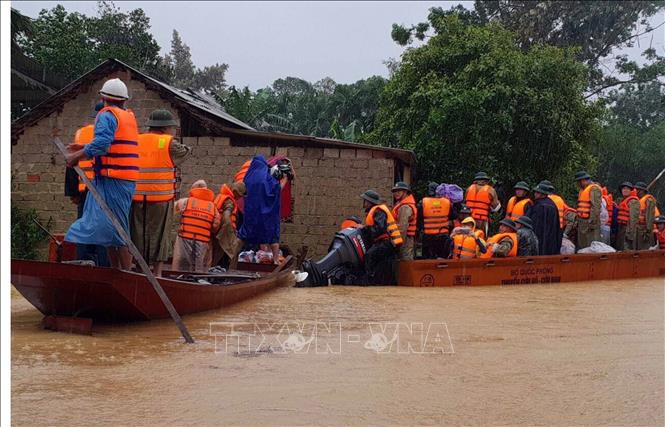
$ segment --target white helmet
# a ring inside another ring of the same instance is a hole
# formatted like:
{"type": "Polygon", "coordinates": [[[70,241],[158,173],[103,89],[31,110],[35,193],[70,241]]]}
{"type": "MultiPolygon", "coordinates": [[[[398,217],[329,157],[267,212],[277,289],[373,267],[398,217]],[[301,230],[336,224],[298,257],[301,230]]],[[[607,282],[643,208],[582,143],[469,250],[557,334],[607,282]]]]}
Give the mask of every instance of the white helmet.
{"type": "Polygon", "coordinates": [[[126,100],[129,98],[128,94],[128,90],[124,82],[118,78],[114,78],[106,81],[103,86],[99,93],[103,97],[115,100],[126,100]]]}

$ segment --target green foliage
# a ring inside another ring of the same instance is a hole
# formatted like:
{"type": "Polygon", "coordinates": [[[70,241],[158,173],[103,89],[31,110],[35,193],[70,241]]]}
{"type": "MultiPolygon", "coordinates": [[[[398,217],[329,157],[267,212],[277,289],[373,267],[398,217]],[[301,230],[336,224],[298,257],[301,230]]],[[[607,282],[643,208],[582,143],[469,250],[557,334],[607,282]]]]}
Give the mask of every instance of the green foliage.
{"type": "Polygon", "coordinates": [[[506,184],[526,180],[533,183],[545,178],[555,181],[571,180],[567,172],[589,162],[582,150],[595,134],[601,106],[585,102],[583,95],[587,82],[587,72],[584,65],[575,60],[575,51],[547,46],[537,46],[525,52],[520,47],[512,33],[495,23],[484,26],[473,25],[454,14],[443,16],[436,15],[430,22],[434,34],[423,46],[409,49],[403,54],[401,65],[385,89],[376,121],[376,128],[369,138],[373,143],[415,150],[418,160],[419,181],[469,183],[477,170],[484,170],[506,184]]]}
{"type": "MultiPolygon", "coordinates": [[[[484,25],[490,23],[499,23],[515,33],[520,49],[527,51],[533,47],[546,45],[567,48],[577,48],[576,58],[589,66],[590,74],[587,96],[591,97],[624,82],[647,82],[665,74],[665,58],[657,53],[651,43],[643,48],[644,63],[640,64],[624,55],[615,55],[617,50],[635,46],[639,36],[654,31],[647,20],[665,8],[665,1],[526,1],[504,0],[475,0],[474,10],[468,10],[459,5],[452,9],[432,8],[428,17],[429,23],[437,22],[454,14],[469,25],[484,25]]],[[[426,36],[428,23],[419,23],[409,28],[397,25],[393,25],[392,38],[400,45],[410,44],[414,37],[422,41],[426,36]]]]}
{"type": "Polygon", "coordinates": [[[162,59],[159,55],[160,47],[149,32],[150,27],[149,19],[140,8],[123,14],[110,2],[99,1],[98,15],[91,17],[75,12],[69,14],[61,4],[50,10],[43,9],[33,23],[30,36],[18,40],[25,53],[53,71],[73,80],[111,56],[138,68],[159,76],[163,73],[162,59]]]}
{"type": "MultiPolygon", "coordinates": [[[[612,104],[607,115],[606,123],[594,148],[593,153],[599,160],[598,179],[615,192],[622,181],[644,181],[648,183],[665,167],[665,114],[663,108],[665,104],[665,92],[658,81],[643,85],[627,86],[621,91],[614,91],[611,96],[612,104]]],[[[651,190],[661,202],[665,199],[665,180],[661,179],[651,190]]]]}
{"type": "Polygon", "coordinates": [[[328,137],[353,141],[361,141],[373,128],[380,97],[386,82],[385,78],[375,76],[350,84],[338,84],[328,77],[313,84],[300,78],[290,77],[276,80],[272,86],[253,92],[247,88],[241,89],[231,87],[221,101],[227,111],[231,114],[260,130],[283,132],[328,137]]]}
{"type": "MultiPolygon", "coordinates": [[[[11,209],[11,257],[21,259],[37,259],[37,246],[47,240],[46,233],[32,220],[38,218],[35,209],[25,210],[12,206],[11,209]]],[[[45,226],[46,230],[50,228],[51,218],[45,226]]]]}

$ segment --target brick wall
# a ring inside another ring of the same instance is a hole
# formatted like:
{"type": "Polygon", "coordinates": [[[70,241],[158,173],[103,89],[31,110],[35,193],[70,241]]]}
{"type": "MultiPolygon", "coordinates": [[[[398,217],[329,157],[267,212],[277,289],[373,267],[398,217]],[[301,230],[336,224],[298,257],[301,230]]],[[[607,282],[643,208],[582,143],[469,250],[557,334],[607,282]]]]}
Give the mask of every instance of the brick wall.
{"type": "MultiPolygon", "coordinates": [[[[385,153],[372,150],[285,146],[277,148],[277,153],[289,156],[293,162],[297,177],[293,193],[295,204],[293,222],[282,226],[282,240],[295,249],[304,244],[310,246],[310,254],[317,256],[323,255],[338,225],[346,215],[361,215],[362,203],[358,195],[369,188],[377,190],[385,197],[389,196],[394,174],[394,161],[385,157],[385,153]]],[[[76,218],[76,207],[64,195],[64,160],[50,141],[55,130],[65,144],[72,141],[76,130],[86,123],[87,117],[98,97],[98,92],[106,78],[118,77],[127,83],[131,97],[128,106],[135,112],[141,130],[152,110],[163,108],[176,112],[172,106],[155,92],[147,89],[140,81],[132,80],[129,73],[118,72],[96,82],[72,100],[64,104],[60,110],[42,119],[37,125],[27,128],[12,148],[11,168],[12,180],[12,203],[21,208],[35,208],[43,222],[51,220],[51,229],[57,233],[63,233],[76,218]]],[[[183,193],[197,179],[205,179],[216,192],[222,183],[230,181],[243,162],[258,153],[269,157],[270,147],[243,146],[231,145],[229,138],[187,137],[182,141],[194,148],[193,155],[182,167],[183,193]]]]}

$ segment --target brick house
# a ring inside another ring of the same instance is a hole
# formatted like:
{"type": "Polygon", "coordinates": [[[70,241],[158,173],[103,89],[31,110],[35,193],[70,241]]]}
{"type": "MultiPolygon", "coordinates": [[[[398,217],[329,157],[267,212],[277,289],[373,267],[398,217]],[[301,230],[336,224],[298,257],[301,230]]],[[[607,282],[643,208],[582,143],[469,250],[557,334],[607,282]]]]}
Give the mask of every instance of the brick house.
{"type": "Polygon", "coordinates": [[[145,130],[145,124],[151,111],[158,109],[168,109],[176,115],[180,125],[180,138],[184,143],[193,147],[193,155],[182,166],[182,189],[188,189],[193,181],[203,178],[216,191],[222,183],[230,181],[243,162],[258,153],[267,157],[276,154],[286,155],[292,160],[297,177],[293,187],[293,215],[290,221],[282,224],[282,241],[295,249],[303,244],[309,246],[311,255],[319,256],[325,253],[330,240],[344,216],[361,214],[361,201],[357,195],[371,187],[387,198],[396,179],[410,182],[415,160],[413,152],[309,136],[256,131],[248,125],[226,113],[211,99],[203,95],[177,89],[148,76],[117,60],[110,59],[74,81],[15,121],[11,128],[12,146],[11,164],[12,204],[22,208],[35,208],[43,221],[51,220],[51,229],[62,234],[76,218],[76,207],[63,195],[65,163],[62,157],[50,141],[56,134],[64,142],[72,141],[75,131],[84,124],[90,111],[98,99],[98,92],[105,80],[118,76],[127,84],[131,98],[127,105],[136,115],[141,130],[145,130]]]}

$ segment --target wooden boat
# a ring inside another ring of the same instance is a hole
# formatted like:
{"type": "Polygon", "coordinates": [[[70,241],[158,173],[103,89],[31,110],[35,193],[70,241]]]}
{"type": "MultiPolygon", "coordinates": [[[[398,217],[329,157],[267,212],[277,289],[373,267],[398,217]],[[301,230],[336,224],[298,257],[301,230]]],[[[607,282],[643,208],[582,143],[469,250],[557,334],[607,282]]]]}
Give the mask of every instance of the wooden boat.
{"type": "MultiPolygon", "coordinates": [[[[168,318],[169,314],[144,274],[108,268],[64,263],[32,261],[12,259],[11,268],[12,283],[21,294],[45,316],[80,318],[108,321],[132,321],[168,318]]],[[[202,284],[176,279],[183,272],[170,272],[157,279],[179,314],[183,315],[217,309],[243,300],[290,282],[292,258],[288,256],[284,262],[268,273],[247,271],[229,272],[227,284],[202,284]]],[[[266,266],[256,266],[258,271],[266,266]]],[[[251,269],[251,265],[245,264],[246,268],[251,269]]]]}
{"type": "Polygon", "coordinates": [[[464,286],[538,284],[553,283],[657,277],[665,277],[665,249],[656,251],[642,251],[599,254],[585,254],[465,260],[420,260],[399,262],[397,285],[423,287],[464,286]]]}

